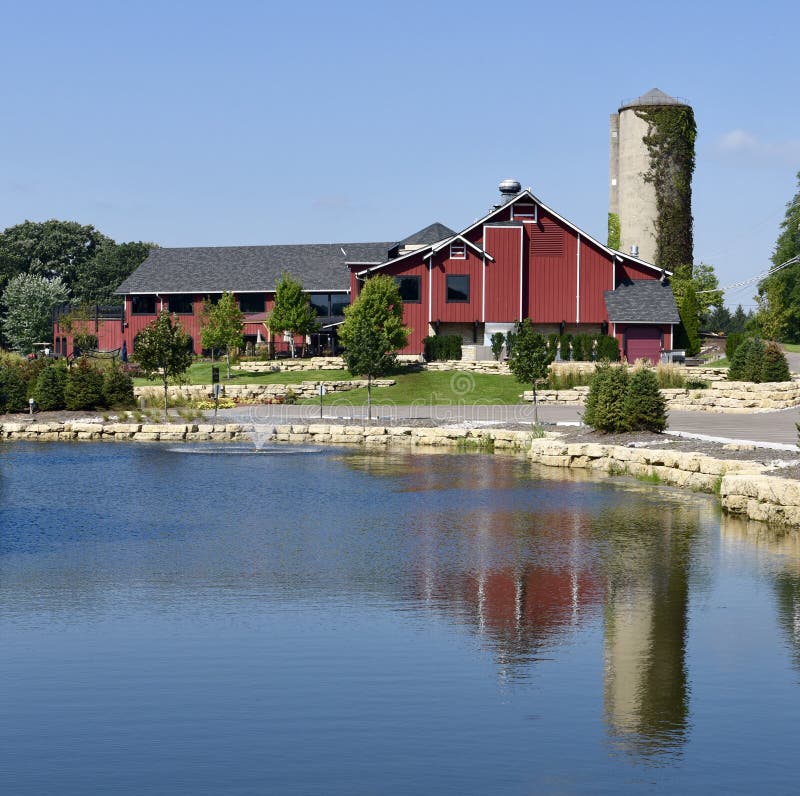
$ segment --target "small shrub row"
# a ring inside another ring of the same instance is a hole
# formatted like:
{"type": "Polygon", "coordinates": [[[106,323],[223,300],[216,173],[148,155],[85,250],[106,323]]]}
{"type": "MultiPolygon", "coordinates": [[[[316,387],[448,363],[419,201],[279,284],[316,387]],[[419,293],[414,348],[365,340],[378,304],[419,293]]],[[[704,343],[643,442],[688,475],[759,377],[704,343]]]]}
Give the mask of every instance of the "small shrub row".
{"type": "Polygon", "coordinates": [[[792,380],[785,355],[778,344],[774,342],[765,343],[758,337],[748,337],[741,341],[735,349],[729,368],[728,379],[732,381],[743,381],[759,383],[766,382],[782,382],[792,380]]]}
{"type": "Polygon", "coordinates": [[[426,361],[460,360],[462,355],[462,338],[458,335],[435,335],[424,338],[423,342],[424,346],[424,357],[426,361]]]}
{"type": "Polygon", "coordinates": [[[631,431],[645,431],[662,432],[667,426],[667,414],[665,401],[660,392],[658,379],[654,371],[648,368],[636,369],[630,374],[624,366],[604,365],[599,365],[592,379],[587,397],[583,419],[586,424],[604,433],[615,433],[631,431]]]}
{"type": "Polygon", "coordinates": [[[133,383],[130,375],[118,366],[98,367],[85,358],[80,359],[70,367],[62,360],[41,359],[28,361],[18,357],[3,357],[0,361],[0,412],[15,413],[28,411],[30,397],[34,400],[38,409],[48,411],[65,409],[74,410],[128,406],[134,403],[133,383]]]}
{"type": "Polygon", "coordinates": [[[578,334],[573,336],[566,334],[559,336],[552,335],[548,339],[548,344],[552,345],[551,340],[555,337],[558,341],[560,356],[561,361],[590,361],[594,360],[601,361],[617,362],[620,358],[619,343],[615,337],[608,335],[598,335],[578,334]]]}

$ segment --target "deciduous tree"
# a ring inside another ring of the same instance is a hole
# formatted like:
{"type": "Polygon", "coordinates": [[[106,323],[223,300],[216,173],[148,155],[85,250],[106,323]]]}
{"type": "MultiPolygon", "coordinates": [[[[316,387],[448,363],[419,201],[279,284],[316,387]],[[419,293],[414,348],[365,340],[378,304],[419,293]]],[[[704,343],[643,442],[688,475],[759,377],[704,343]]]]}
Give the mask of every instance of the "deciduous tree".
{"type": "Polygon", "coordinates": [[[203,327],[201,331],[201,341],[204,348],[215,349],[224,349],[226,354],[227,378],[231,379],[230,360],[231,349],[240,348],[243,344],[243,331],[244,315],[239,308],[233,293],[225,292],[216,304],[204,302],[202,316],[203,327]]]}
{"type": "Polygon", "coordinates": [[[533,392],[534,416],[534,422],[538,427],[538,407],[536,387],[538,383],[547,378],[548,370],[553,358],[545,336],[535,331],[530,319],[527,318],[516,324],[514,346],[509,358],[508,364],[513,375],[522,383],[531,383],[533,392]]]}
{"type": "Polygon", "coordinates": [[[368,415],[371,420],[371,389],[372,379],[389,371],[395,364],[397,351],[405,346],[408,339],[409,329],[403,326],[403,305],[397,285],[391,277],[379,275],[368,280],[363,287],[359,296],[351,306],[345,309],[345,320],[339,330],[339,339],[345,348],[343,356],[350,372],[354,375],[366,376],[368,381],[368,415]]]}
{"type": "Polygon", "coordinates": [[[67,301],[70,292],[59,277],[50,278],[34,274],[18,274],[8,284],[2,298],[3,314],[2,322],[3,334],[12,346],[24,353],[32,352],[34,342],[47,341],[52,340],[52,313],[55,306],[67,301]]]}
{"type": "Polygon", "coordinates": [[[278,335],[289,332],[292,357],[296,356],[295,351],[294,339],[295,335],[307,335],[315,331],[318,325],[316,319],[316,312],[310,304],[308,297],[303,291],[302,283],[292,277],[289,273],[284,273],[276,285],[275,300],[274,306],[267,319],[266,324],[271,334],[278,335]]]}
{"type": "Polygon", "coordinates": [[[147,377],[152,378],[157,375],[163,381],[165,416],[168,408],[168,387],[170,380],[179,380],[192,363],[191,339],[184,331],[180,324],[166,311],[162,311],[153,322],[146,327],[137,335],[134,345],[133,359],[138,362],[147,377]]]}

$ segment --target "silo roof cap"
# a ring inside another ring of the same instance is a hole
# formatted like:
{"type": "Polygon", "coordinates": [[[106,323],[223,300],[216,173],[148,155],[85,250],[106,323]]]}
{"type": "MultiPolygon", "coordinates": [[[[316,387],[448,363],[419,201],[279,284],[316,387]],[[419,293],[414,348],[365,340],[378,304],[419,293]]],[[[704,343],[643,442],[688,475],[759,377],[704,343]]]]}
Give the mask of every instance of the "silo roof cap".
{"type": "Polygon", "coordinates": [[[632,100],[623,100],[619,109],[620,111],[628,108],[679,105],[688,107],[689,103],[684,100],[670,96],[657,88],[654,88],[637,98],[632,100]]]}

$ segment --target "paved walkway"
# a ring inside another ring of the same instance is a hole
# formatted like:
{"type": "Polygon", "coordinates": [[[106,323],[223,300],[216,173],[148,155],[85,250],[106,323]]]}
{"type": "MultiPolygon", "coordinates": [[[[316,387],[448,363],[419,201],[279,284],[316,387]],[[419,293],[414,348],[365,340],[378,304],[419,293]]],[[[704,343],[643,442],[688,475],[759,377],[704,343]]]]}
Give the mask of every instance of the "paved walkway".
{"type": "MultiPolygon", "coordinates": [[[[771,412],[743,414],[730,414],[681,411],[670,412],[669,430],[736,440],[789,444],[797,444],[798,432],[795,425],[800,419],[800,410],[796,408],[771,412]]],[[[436,423],[456,422],[497,423],[510,422],[533,423],[533,406],[527,405],[452,406],[428,405],[373,407],[373,420],[400,424],[407,419],[429,419],[436,423]]],[[[322,422],[331,417],[350,417],[359,422],[366,416],[366,407],[324,406],[321,421],[319,407],[312,406],[259,405],[246,408],[220,411],[220,416],[243,421],[276,425],[301,420],[322,422]]],[[[540,422],[550,423],[579,422],[582,409],[578,407],[552,406],[543,405],[539,409],[540,422]]]]}

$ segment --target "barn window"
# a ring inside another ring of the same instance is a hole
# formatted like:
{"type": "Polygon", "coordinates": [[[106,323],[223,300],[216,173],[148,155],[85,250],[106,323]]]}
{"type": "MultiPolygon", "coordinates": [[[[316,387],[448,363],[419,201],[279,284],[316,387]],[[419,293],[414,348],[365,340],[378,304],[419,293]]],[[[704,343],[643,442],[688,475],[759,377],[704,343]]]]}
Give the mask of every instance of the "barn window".
{"type": "Polygon", "coordinates": [[[469,302],[470,289],[469,280],[469,275],[447,275],[446,280],[446,301],[449,303],[464,303],[469,302]]]}
{"type": "Polygon", "coordinates": [[[520,203],[512,205],[512,220],[523,220],[536,221],[537,217],[537,212],[536,205],[532,203],[522,204],[524,203],[520,203]]]}
{"type": "Polygon", "coordinates": [[[154,314],[156,311],[156,298],[152,295],[134,295],[132,298],[132,314],[154,314]]]}
{"type": "Polygon", "coordinates": [[[395,281],[398,287],[402,300],[406,303],[420,303],[421,299],[421,280],[419,276],[396,276],[395,281]]]}
{"type": "Polygon", "coordinates": [[[193,314],[193,295],[187,294],[178,294],[169,296],[168,301],[169,311],[176,314],[193,314]]]}
{"type": "Polygon", "coordinates": [[[450,244],[450,259],[466,259],[466,244],[463,242],[455,242],[450,244]]]}
{"type": "Polygon", "coordinates": [[[266,294],[262,293],[244,293],[239,295],[238,299],[241,312],[248,314],[259,313],[263,313],[265,309],[266,294]]]}
{"type": "Polygon", "coordinates": [[[312,307],[315,311],[318,317],[328,317],[331,315],[330,308],[330,293],[309,293],[309,300],[312,307]]]}
{"type": "Polygon", "coordinates": [[[344,309],[350,305],[350,296],[346,293],[331,293],[331,316],[340,316],[344,314],[344,309]]]}

